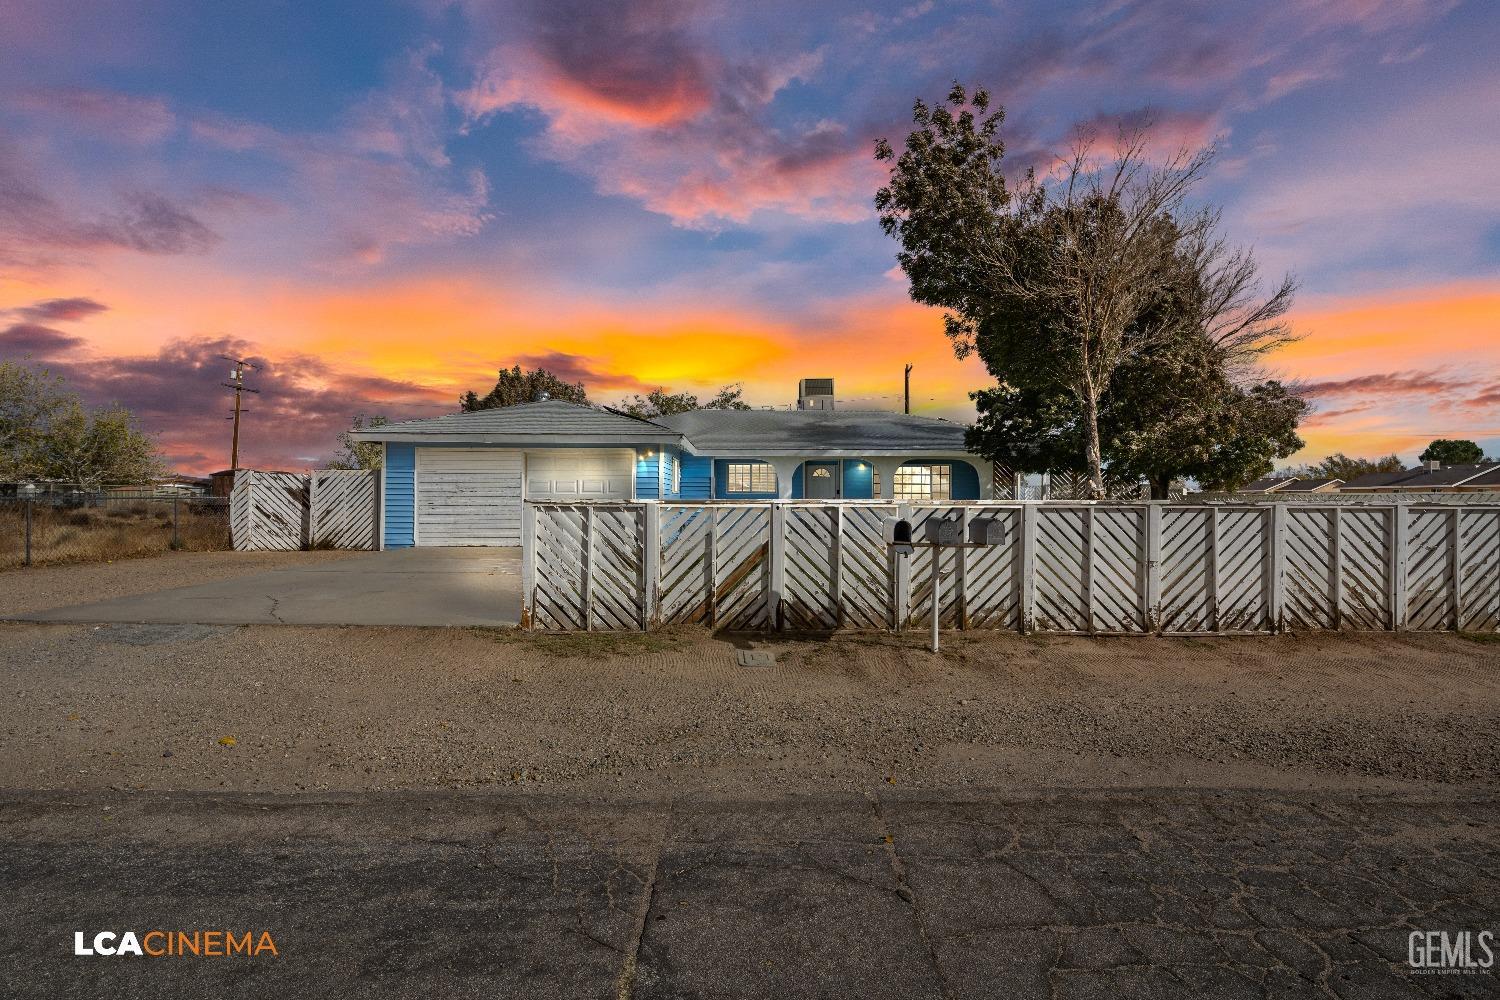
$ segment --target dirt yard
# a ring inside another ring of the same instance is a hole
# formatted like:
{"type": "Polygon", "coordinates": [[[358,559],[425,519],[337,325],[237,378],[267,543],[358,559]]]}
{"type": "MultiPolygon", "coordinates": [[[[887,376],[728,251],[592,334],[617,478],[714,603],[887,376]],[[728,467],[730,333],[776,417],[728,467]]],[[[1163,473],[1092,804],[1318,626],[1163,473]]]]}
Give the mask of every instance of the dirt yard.
{"type": "MultiPolygon", "coordinates": [[[[32,560],[34,566],[100,562],[163,555],[173,550],[173,503],[141,500],[137,501],[112,501],[100,506],[55,506],[38,502],[32,509],[32,560]]],[[[229,514],[227,507],[198,504],[185,500],[177,506],[177,550],[198,552],[230,549],[229,514]]],[[[0,571],[23,566],[25,530],[24,506],[16,501],[0,503],[0,571]]]]}
{"type": "Polygon", "coordinates": [[[752,643],[777,655],[775,667],[737,667],[736,643],[695,630],[651,636],[541,636],[484,630],[246,626],[96,626],[4,624],[0,628],[5,697],[0,703],[0,787],[287,790],[510,786],[576,793],[699,790],[742,792],[909,787],[1226,786],[1410,790],[1432,782],[1479,791],[1500,787],[1500,644],[1451,635],[1322,635],[1200,640],[959,637],[934,657],[914,635],[752,643]]]}

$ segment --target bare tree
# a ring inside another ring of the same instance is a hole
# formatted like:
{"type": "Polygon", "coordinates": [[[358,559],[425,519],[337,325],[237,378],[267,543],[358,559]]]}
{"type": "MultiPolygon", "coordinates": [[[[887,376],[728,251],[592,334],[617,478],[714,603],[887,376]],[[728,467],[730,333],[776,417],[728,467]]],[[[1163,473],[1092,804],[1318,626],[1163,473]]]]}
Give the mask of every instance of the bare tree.
{"type": "Polygon", "coordinates": [[[1028,177],[1011,203],[1014,238],[983,262],[991,270],[996,294],[1017,300],[1044,303],[1059,320],[1054,329],[1060,349],[1053,353],[1059,381],[1069,387],[1081,406],[1089,494],[1101,498],[1105,491],[1098,423],[1099,403],[1120,363],[1168,334],[1166,314],[1159,325],[1150,321],[1151,311],[1182,276],[1173,266],[1180,240],[1202,247],[1209,263],[1224,261],[1213,254],[1215,215],[1211,212],[1183,213],[1184,199],[1212,161],[1214,149],[1182,150],[1157,164],[1147,161],[1146,128],[1121,133],[1113,162],[1099,165],[1093,135],[1080,135],[1063,167],[1063,181],[1049,187],[1028,177]]]}

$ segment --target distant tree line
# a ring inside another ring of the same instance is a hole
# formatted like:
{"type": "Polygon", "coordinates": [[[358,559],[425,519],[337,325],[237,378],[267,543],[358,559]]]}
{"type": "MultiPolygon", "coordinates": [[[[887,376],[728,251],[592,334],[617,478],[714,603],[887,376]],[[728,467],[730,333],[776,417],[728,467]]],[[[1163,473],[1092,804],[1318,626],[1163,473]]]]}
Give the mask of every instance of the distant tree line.
{"type": "Polygon", "coordinates": [[[11,362],[0,362],[0,482],[47,481],[61,483],[80,490],[93,491],[107,484],[146,484],[163,474],[166,468],[153,438],[139,427],[132,412],[118,405],[90,408],[61,379],[45,370],[11,362]]]}
{"type": "MultiPolygon", "coordinates": [[[[499,369],[495,386],[482,396],[471,390],[460,396],[460,409],[464,413],[539,401],[545,392],[547,398],[592,406],[583,382],[567,382],[544,368],[524,369],[517,365],[509,369],[499,369]]],[[[644,396],[637,394],[621,400],[607,408],[645,419],[702,409],[722,409],[745,410],[752,408],[743,399],[743,385],[736,383],[725,386],[706,401],[689,392],[668,393],[663,386],[651,390],[644,396]]]]}

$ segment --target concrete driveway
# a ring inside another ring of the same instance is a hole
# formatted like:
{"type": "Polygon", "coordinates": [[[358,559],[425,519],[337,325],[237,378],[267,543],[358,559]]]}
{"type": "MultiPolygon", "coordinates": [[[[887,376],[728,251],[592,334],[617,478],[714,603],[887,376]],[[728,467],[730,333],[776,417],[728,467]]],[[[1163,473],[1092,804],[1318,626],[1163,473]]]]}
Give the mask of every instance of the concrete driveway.
{"type": "Polygon", "coordinates": [[[417,548],[357,554],[340,560],[281,569],[210,583],[25,614],[14,620],[95,623],[396,625],[403,626],[506,626],[518,623],[520,612],[520,550],[516,548],[417,548]]]}

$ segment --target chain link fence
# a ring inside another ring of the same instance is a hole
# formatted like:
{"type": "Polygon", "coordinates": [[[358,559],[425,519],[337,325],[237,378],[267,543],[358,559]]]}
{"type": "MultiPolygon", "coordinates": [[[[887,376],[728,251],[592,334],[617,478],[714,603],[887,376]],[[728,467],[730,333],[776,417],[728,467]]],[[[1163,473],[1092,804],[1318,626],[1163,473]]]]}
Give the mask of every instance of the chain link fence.
{"type": "Polygon", "coordinates": [[[149,495],[74,494],[0,499],[0,570],[35,565],[105,561],[160,554],[170,551],[208,551],[232,549],[228,498],[149,495]]]}

